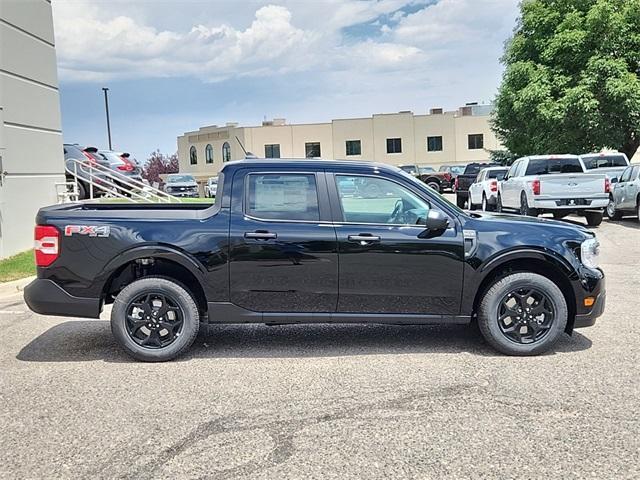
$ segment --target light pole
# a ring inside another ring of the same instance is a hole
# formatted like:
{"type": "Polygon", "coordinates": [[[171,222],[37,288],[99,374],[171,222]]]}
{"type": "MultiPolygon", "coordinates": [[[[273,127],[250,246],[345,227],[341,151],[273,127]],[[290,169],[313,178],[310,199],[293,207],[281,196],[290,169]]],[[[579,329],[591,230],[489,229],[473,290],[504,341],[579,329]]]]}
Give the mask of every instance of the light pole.
{"type": "Polygon", "coordinates": [[[109,88],[103,87],[102,89],[104,93],[105,106],[106,116],[107,128],[108,138],[109,150],[112,150],[111,132],[110,127],[109,109],[108,100],[108,92],[109,88]]]}

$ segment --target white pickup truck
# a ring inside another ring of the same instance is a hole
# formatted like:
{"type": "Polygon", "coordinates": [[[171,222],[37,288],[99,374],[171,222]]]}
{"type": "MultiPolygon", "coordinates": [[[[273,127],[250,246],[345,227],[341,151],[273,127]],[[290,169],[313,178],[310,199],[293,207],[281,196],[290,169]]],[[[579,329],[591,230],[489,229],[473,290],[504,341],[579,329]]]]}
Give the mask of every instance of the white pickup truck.
{"type": "Polygon", "coordinates": [[[515,210],[522,215],[536,216],[543,213],[553,213],[555,218],[561,218],[571,213],[576,213],[585,217],[589,226],[597,226],[602,222],[604,208],[607,206],[611,188],[610,179],[604,174],[585,174],[583,165],[577,155],[543,155],[524,157],[516,160],[498,188],[498,211],[515,210]]]}

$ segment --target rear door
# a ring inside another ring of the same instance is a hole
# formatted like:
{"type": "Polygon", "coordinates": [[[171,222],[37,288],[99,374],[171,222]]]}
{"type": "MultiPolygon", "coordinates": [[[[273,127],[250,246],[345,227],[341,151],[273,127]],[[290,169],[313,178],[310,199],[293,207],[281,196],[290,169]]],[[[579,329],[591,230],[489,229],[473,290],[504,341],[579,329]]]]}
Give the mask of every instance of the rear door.
{"type": "Polygon", "coordinates": [[[399,179],[377,174],[363,175],[336,173],[327,176],[333,216],[335,221],[340,260],[338,313],[366,313],[455,315],[459,313],[463,276],[464,254],[463,236],[456,219],[439,207],[427,195],[399,179]],[[420,238],[426,228],[416,223],[420,217],[424,217],[430,208],[442,210],[450,219],[450,228],[437,236],[420,238]],[[358,186],[355,191],[346,187],[354,184],[358,186]]]}
{"type": "Polygon", "coordinates": [[[508,177],[502,182],[501,189],[501,198],[503,206],[510,208],[515,208],[519,207],[519,196],[520,192],[518,174],[522,166],[526,163],[526,159],[518,159],[511,167],[508,173],[508,177]]]}
{"type": "Polygon", "coordinates": [[[334,312],[336,308],[338,288],[338,265],[337,244],[335,230],[331,222],[324,173],[284,170],[280,172],[241,169],[236,172],[233,179],[230,230],[230,298],[232,303],[249,310],[259,312],[334,312]]]}

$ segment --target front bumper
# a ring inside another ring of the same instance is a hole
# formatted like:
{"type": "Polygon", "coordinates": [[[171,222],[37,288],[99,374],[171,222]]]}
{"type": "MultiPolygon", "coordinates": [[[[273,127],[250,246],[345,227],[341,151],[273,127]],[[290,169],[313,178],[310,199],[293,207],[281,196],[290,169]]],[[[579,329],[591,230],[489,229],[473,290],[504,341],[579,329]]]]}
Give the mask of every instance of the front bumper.
{"type": "Polygon", "coordinates": [[[196,192],[191,192],[185,191],[187,192],[166,192],[173,196],[181,198],[198,198],[199,194],[196,192]]]}
{"type": "Polygon", "coordinates": [[[582,275],[578,285],[573,286],[576,294],[576,316],[573,324],[573,328],[582,328],[592,326],[595,324],[597,318],[601,316],[604,312],[606,301],[606,293],[604,273],[598,269],[598,272],[591,272],[582,275]],[[595,301],[591,307],[585,307],[584,302],[587,297],[595,298],[595,301]]]}
{"type": "Polygon", "coordinates": [[[48,315],[91,318],[99,318],[101,307],[101,302],[99,298],[93,298],[77,297],[70,294],[51,280],[45,279],[36,279],[24,289],[24,299],[27,305],[33,312],[44,315],[48,315]]]}

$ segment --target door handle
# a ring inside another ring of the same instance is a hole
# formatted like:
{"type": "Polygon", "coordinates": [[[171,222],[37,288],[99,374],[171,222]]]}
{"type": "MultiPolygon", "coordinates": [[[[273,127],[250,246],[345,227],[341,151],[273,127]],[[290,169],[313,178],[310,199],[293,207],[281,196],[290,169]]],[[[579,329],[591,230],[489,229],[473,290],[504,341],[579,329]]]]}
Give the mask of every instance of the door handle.
{"type": "Polygon", "coordinates": [[[348,236],[348,240],[354,242],[359,242],[363,244],[374,242],[379,242],[381,238],[379,236],[375,236],[370,234],[360,234],[358,235],[350,235],[348,236]]]}
{"type": "Polygon", "coordinates": [[[256,231],[254,232],[245,232],[244,237],[248,239],[255,239],[264,240],[273,239],[277,238],[277,234],[275,233],[264,231],[256,231]]]}

